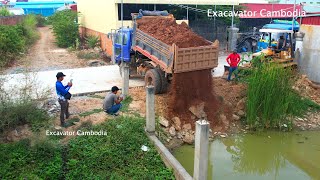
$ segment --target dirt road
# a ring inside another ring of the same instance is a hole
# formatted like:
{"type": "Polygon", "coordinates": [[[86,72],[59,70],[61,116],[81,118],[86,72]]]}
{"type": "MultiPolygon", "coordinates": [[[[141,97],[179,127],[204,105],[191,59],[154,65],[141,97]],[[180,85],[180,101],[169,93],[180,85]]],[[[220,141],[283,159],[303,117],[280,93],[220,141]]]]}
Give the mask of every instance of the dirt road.
{"type": "Polygon", "coordinates": [[[42,71],[59,69],[78,68],[85,66],[85,61],[77,58],[76,54],[68,52],[66,49],[59,48],[55,43],[55,38],[50,27],[42,27],[38,29],[40,37],[38,41],[31,47],[26,55],[20,59],[15,61],[4,73],[9,74],[22,72],[26,70],[37,71],[42,71]]]}

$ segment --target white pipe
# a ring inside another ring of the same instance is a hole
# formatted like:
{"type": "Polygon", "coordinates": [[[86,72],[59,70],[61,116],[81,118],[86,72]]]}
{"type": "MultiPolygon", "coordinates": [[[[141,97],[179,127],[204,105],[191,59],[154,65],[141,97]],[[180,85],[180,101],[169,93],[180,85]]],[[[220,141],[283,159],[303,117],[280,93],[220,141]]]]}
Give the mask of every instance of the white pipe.
{"type": "Polygon", "coordinates": [[[232,25],[231,23],[231,28],[235,27],[233,26],[234,22],[234,5],[233,5],[232,18],[232,23],[231,21],[232,25]]]}

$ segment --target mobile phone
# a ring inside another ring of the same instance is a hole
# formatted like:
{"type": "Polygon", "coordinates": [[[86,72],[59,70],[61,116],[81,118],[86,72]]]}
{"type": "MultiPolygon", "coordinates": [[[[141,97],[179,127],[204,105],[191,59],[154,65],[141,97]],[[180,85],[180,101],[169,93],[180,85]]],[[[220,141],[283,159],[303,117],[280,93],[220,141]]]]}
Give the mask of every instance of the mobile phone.
{"type": "Polygon", "coordinates": [[[70,83],[72,83],[73,79],[70,79],[70,83]]]}

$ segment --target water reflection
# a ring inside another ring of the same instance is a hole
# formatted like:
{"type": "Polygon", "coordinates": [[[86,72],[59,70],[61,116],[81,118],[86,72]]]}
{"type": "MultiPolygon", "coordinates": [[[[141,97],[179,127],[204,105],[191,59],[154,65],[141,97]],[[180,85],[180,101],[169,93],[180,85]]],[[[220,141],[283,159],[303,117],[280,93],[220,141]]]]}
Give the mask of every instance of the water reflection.
{"type": "Polygon", "coordinates": [[[249,174],[257,174],[262,175],[275,172],[277,175],[280,168],[283,168],[286,164],[286,159],[283,157],[281,151],[283,145],[284,147],[283,139],[276,139],[272,140],[268,138],[259,137],[255,140],[255,136],[246,135],[248,136],[242,136],[240,137],[227,139],[222,141],[226,147],[226,151],[231,154],[231,159],[233,162],[233,171],[249,174]]]}
{"type": "MultiPolygon", "coordinates": [[[[294,180],[313,179],[320,180],[320,132],[287,133],[271,132],[265,132],[267,133],[249,134],[217,140],[210,144],[210,148],[209,161],[210,165],[209,175],[210,179],[237,180],[241,179],[246,180],[267,179],[265,180],[276,179],[287,179],[294,180]]],[[[193,166],[194,148],[191,146],[183,146],[173,153],[175,156],[191,175],[193,174],[193,166]]]]}
{"type": "Polygon", "coordinates": [[[229,176],[225,174],[225,177],[232,177],[244,175],[251,177],[260,177],[259,179],[264,177],[268,179],[281,179],[285,177],[286,179],[292,176],[293,179],[310,179],[310,177],[314,179],[320,179],[320,152],[319,152],[311,146],[320,145],[319,138],[319,132],[317,136],[318,140],[311,141],[313,135],[310,139],[307,135],[288,133],[271,132],[273,133],[249,134],[230,138],[215,142],[211,144],[211,158],[213,166],[213,173],[215,177],[218,173],[216,172],[219,171],[218,162],[222,160],[216,157],[223,155],[227,158],[223,161],[228,161],[232,167],[232,172],[229,170],[229,176]],[[222,149],[226,150],[224,153],[222,149]]]}

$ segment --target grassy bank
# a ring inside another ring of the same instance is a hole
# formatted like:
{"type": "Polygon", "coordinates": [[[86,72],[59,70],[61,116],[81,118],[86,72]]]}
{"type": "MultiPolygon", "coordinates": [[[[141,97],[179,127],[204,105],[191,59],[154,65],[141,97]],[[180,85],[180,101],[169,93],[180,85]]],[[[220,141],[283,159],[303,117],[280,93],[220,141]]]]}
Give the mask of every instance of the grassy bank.
{"type": "Polygon", "coordinates": [[[291,124],[290,116],[302,116],[308,112],[308,111],[319,110],[320,106],[308,99],[303,98],[292,89],[295,75],[291,69],[285,69],[275,64],[266,63],[262,64],[252,71],[252,73],[249,77],[248,81],[247,100],[246,113],[247,111],[246,123],[250,125],[253,128],[280,128],[291,129],[291,124]]]}
{"type": "Polygon", "coordinates": [[[124,117],[122,116],[116,119],[109,120],[101,125],[93,126],[89,123],[83,126],[80,130],[85,131],[98,131],[102,130],[108,133],[106,136],[79,136],[70,140],[68,144],[63,146],[59,143],[58,139],[54,140],[47,139],[46,142],[39,142],[32,146],[28,140],[24,140],[17,143],[7,144],[0,144],[0,175],[0,179],[21,179],[25,178],[32,179],[175,179],[172,171],[166,168],[154,146],[150,142],[144,131],[145,119],[138,117],[124,117]],[[149,151],[145,152],[140,149],[142,145],[149,147],[149,151]]]}
{"type": "Polygon", "coordinates": [[[47,141],[38,142],[34,145],[31,145],[31,142],[28,140],[23,140],[17,143],[5,144],[0,144],[0,179],[58,179],[62,178],[62,158],[61,154],[62,150],[60,146],[51,142],[47,141]]]}

